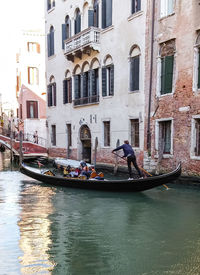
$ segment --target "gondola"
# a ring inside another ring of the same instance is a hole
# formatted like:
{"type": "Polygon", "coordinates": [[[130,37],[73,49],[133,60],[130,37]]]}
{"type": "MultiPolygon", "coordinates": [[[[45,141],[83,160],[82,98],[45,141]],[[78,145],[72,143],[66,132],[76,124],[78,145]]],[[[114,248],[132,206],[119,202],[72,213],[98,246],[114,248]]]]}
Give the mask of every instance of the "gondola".
{"type": "Polygon", "coordinates": [[[177,179],[181,174],[181,163],[179,163],[175,170],[168,173],[156,176],[149,177],[141,179],[125,180],[87,180],[83,180],[76,178],[67,178],[59,176],[52,176],[41,173],[40,169],[33,168],[28,166],[24,164],[21,164],[20,171],[24,174],[28,176],[41,182],[55,186],[62,186],[72,188],[86,189],[97,190],[107,191],[128,192],[139,192],[151,189],[173,181],[177,179]]]}

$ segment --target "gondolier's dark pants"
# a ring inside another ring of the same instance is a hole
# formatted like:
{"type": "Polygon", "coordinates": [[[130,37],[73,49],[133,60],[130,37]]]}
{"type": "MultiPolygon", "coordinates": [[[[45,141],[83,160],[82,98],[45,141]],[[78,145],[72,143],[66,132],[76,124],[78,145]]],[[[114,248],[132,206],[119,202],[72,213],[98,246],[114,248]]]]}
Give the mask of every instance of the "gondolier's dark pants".
{"type": "Polygon", "coordinates": [[[127,166],[128,164],[129,177],[132,178],[132,171],[131,164],[132,162],[134,166],[138,173],[141,178],[143,175],[140,170],[137,164],[136,158],[135,155],[129,155],[131,156],[127,156],[127,166]]]}

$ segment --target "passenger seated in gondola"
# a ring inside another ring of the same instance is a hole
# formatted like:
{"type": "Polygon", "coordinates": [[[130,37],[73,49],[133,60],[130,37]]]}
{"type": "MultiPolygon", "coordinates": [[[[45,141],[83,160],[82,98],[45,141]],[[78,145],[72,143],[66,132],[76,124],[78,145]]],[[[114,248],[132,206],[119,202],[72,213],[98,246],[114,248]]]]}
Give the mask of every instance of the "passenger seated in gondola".
{"type": "Polygon", "coordinates": [[[63,177],[68,177],[69,176],[69,172],[67,168],[64,167],[63,170],[63,177]]]}
{"type": "Polygon", "coordinates": [[[71,168],[71,172],[68,174],[72,177],[78,177],[79,175],[79,169],[78,168],[74,169],[76,168],[71,168]]]}

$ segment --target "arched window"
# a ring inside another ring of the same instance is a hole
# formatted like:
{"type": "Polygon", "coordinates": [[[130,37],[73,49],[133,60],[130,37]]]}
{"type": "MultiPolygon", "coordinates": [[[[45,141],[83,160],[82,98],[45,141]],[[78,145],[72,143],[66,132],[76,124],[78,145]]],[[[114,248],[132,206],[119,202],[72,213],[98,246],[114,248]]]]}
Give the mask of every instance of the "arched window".
{"type": "Polygon", "coordinates": [[[55,27],[51,26],[50,31],[47,35],[48,52],[48,57],[49,57],[53,55],[54,55],[54,28],[55,27]]]}
{"type": "Polygon", "coordinates": [[[74,21],[75,25],[75,29],[74,27],[75,31],[75,34],[79,33],[81,30],[81,16],[80,11],[81,10],[77,9],[75,15],[75,23],[74,21]]]}
{"type": "Polygon", "coordinates": [[[47,0],[47,10],[49,10],[53,8],[54,6],[55,8],[55,0],[47,0]]]}
{"type": "Polygon", "coordinates": [[[92,102],[98,102],[99,100],[99,68],[100,66],[99,61],[95,58],[92,62],[91,71],[90,69],[91,83],[91,89],[90,94],[92,102]]]}
{"type": "Polygon", "coordinates": [[[65,22],[66,23],[62,24],[62,47],[64,50],[64,40],[68,39],[70,37],[71,33],[70,19],[68,15],[67,17],[66,15],[65,22]]]}
{"type": "Polygon", "coordinates": [[[141,0],[131,0],[131,10],[132,14],[133,14],[141,10],[141,0]]]}
{"type": "Polygon", "coordinates": [[[99,25],[99,7],[98,0],[94,0],[93,7],[93,9],[89,10],[88,11],[88,24],[89,28],[91,26],[98,27],[99,25]]]}
{"type": "Polygon", "coordinates": [[[50,83],[47,87],[47,91],[48,107],[55,106],[56,106],[56,84],[54,76],[51,76],[50,79],[50,83]]]}
{"type": "Polygon", "coordinates": [[[140,74],[140,50],[138,46],[134,46],[130,53],[130,91],[137,91],[139,90],[140,82],[139,84],[140,74]]]}
{"type": "Polygon", "coordinates": [[[67,71],[65,75],[65,79],[63,81],[63,104],[70,103],[72,103],[72,80],[71,75],[69,71],[67,71]]]}
{"type": "Polygon", "coordinates": [[[79,66],[77,66],[74,71],[74,105],[80,105],[81,99],[80,101],[81,97],[81,70],[79,66]]]}
{"type": "Polygon", "coordinates": [[[113,62],[111,56],[108,55],[105,60],[104,65],[102,68],[102,96],[110,96],[114,95],[114,67],[113,62]]]}

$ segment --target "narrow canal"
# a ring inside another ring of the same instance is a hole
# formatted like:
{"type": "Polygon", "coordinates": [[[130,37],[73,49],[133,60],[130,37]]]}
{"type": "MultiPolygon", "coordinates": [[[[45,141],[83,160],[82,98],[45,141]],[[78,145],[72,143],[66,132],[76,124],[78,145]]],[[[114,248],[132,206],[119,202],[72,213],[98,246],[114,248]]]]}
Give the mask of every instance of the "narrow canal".
{"type": "Polygon", "coordinates": [[[132,274],[137,275],[144,274],[159,275],[166,274],[195,275],[200,274],[200,188],[177,186],[170,183],[168,191],[163,186],[152,190],[137,194],[100,192],[57,188],[41,184],[27,177],[16,170],[11,171],[7,162],[0,154],[0,256],[0,274],[65,274],[69,275],[120,274],[132,274]]]}

